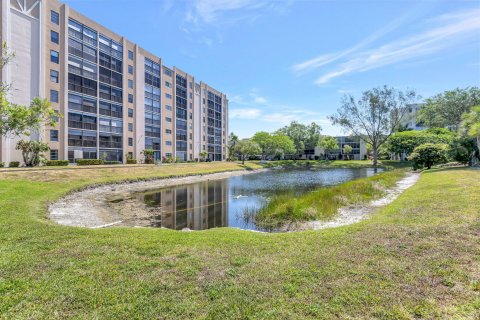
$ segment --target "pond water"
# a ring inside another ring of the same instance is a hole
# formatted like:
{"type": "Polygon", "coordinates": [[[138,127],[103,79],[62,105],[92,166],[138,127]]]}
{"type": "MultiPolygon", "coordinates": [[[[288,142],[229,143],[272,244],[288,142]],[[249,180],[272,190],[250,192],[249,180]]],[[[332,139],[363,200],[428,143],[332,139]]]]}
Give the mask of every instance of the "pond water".
{"type": "Polygon", "coordinates": [[[271,197],[287,193],[293,196],[302,195],[319,187],[335,185],[352,180],[373,175],[373,169],[367,168],[347,169],[349,168],[323,169],[305,168],[301,169],[280,169],[240,176],[219,180],[207,181],[155,190],[144,193],[133,194],[129,199],[136,204],[129,210],[136,212],[142,205],[144,214],[138,216],[127,223],[131,225],[157,227],[162,227],[179,230],[186,228],[193,230],[201,230],[218,227],[235,227],[252,230],[269,231],[257,226],[252,218],[259,209],[266,204],[271,197]]]}

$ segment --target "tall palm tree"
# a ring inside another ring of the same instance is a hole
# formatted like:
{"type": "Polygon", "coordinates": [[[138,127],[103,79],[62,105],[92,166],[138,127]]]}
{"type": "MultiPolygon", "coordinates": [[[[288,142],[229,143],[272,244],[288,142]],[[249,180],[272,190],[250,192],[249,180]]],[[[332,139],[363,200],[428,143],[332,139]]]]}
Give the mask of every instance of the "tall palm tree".
{"type": "MultiPolygon", "coordinates": [[[[480,106],[474,106],[469,113],[463,114],[462,119],[461,129],[462,133],[466,133],[468,136],[475,137],[477,142],[477,147],[480,152],[480,106]]],[[[473,157],[474,162],[476,157],[473,157]]]]}

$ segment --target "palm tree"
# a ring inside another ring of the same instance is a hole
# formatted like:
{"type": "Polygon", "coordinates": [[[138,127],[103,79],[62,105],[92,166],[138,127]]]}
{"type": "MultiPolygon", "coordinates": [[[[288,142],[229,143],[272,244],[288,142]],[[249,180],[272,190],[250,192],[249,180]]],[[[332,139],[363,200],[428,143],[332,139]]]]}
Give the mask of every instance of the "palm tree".
{"type": "MultiPolygon", "coordinates": [[[[473,106],[471,111],[462,115],[461,131],[469,136],[476,138],[477,143],[477,147],[480,153],[480,106],[473,106]]],[[[475,152],[472,156],[472,160],[476,162],[475,158],[475,152]]]]}

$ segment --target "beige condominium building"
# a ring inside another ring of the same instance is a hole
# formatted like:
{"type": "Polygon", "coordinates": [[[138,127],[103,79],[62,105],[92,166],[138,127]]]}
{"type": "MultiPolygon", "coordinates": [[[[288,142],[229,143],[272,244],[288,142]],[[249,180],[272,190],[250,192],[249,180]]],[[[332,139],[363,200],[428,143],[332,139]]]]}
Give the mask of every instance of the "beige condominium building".
{"type": "MultiPolygon", "coordinates": [[[[228,125],[228,100],[224,94],[182,70],[165,66],[160,58],[75,11],[70,7],[55,0],[1,0],[1,40],[17,55],[2,71],[1,78],[2,82],[11,84],[10,101],[27,106],[34,97],[47,98],[61,115],[57,126],[43,128],[39,134],[29,138],[47,141],[51,149],[47,155],[48,159],[68,160],[97,158],[113,161],[124,161],[129,156],[141,160],[143,149],[154,149],[156,159],[177,157],[184,161],[199,159],[202,152],[207,152],[209,160],[216,161],[225,160],[228,125]]],[[[21,161],[21,155],[15,148],[16,142],[21,138],[1,137],[0,148],[0,162],[21,161]]]]}

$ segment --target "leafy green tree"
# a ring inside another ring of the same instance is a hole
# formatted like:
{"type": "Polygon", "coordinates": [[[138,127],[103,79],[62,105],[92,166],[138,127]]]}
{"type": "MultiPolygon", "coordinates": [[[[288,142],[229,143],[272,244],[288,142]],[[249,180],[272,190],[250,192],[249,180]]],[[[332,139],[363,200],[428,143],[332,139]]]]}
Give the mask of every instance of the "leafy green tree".
{"type": "Polygon", "coordinates": [[[448,161],[448,156],[449,146],[446,144],[437,144],[428,143],[417,146],[409,156],[408,159],[414,162],[415,166],[418,168],[428,167],[426,168],[429,169],[435,164],[444,163],[448,161]]]}
{"type": "MultiPolygon", "coordinates": [[[[0,136],[11,136],[28,135],[32,132],[38,131],[43,124],[54,126],[56,125],[56,120],[59,116],[54,109],[52,109],[49,101],[45,99],[36,98],[31,102],[30,106],[22,106],[9,102],[7,98],[7,94],[10,89],[10,84],[2,82],[0,86],[0,136]]],[[[0,61],[0,72],[11,60],[14,57],[14,53],[7,48],[6,43],[3,43],[0,61]]]]}
{"type": "Polygon", "coordinates": [[[335,150],[339,149],[338,142],[337,144],[337,139],[331,136],[325,136],[321,138],[320,141],[319,145],[324,151],[325,159],[327,156],[327,154],[329,154],[335,150]]]}
{"type": "Polygon", "coordinates": [[[258,144],[250,140],[244,139],[238,142],[235,147],[235,152],[240,155],[241,161],[242,159],[242,164],[244,164],[245,160],[250,156],[258,154],[262,151],[258,144]]]}
{"type": "Polygon", "coordinates": [[[432,129],[408,131],[396,132],[389,137],[386,143],[386,147],[389,152],[402,156],[403,154],[408,155],[419,145],[427,143],[436,143],[434,144],[442,143],[449,144],[453,142],[456,136],[455,133],[447,129],[439,128],[432,128],[432,129]]]}
{"type": "Polygon", "coordinates": [[[16,146],[16,150],[21,150],[23,159],[26,166],[29,167],[38,166],[45,158],[43,153],[49,150],[48,144],[40,141],[30,141],[20,140],[16,146]]]}
{"type": "Polygon", "coordinates": [[[305,125],[300,123],[296,121],[292,121],[289,125],[282,128],[276,132],[281,133],[287,136],[293,141],[295,148],[296,157],[301,154],[303,154],[305,149],[313,149],[318,145],[320,138],[321,131],[321,127],[317,124],[313,122],[309,125],[305,125]]]}
{"type": "Polygon", "coordinates": [[[264,158],[272,151],[273,147],[273,143],[271,134],[267,132],[263,131],[260,131],[255,133],[253,137],[251,139],[253,142],[257,143],[261,150],[262,159],[266,159],[264,158]]]}
{"type": "MultiPolygon", "coordinates": [[[[202,161],[203,163],[206,159],[208,155],[208,152],[204,151],[203,151],[199,153],[201,163],[202,161]]],[[[233,152],[232,153],[233,155],[233,152]]]]}
{"type": "Polygon", "coordinates": [[[155,150],[151,149],[145,149],[141,152],[144,156],[144,160],[146,164],[153,164],[154,162],[154,156],[155,150]]]}
{"type": "Polygon", "coordinates": [[[408,90],[404,92],[387,86],[383,86],[369,90],[363,92],[361,97],[358,101],[351,95],[345,95],[342,101],[342,105],[337,111],[337,113],[329,117],[333,124],[341,126],[344,130],[348,131],[363,140],[368,144],[372,146],[373,158],[373,164],[376,171],[378,164],[378,153],[379,149],[394,132],[404,117],[407,111],[407,105],[415,102],[417,98],[416,92],[412,90],[408,90]]]}
{"type": "Polygon", "coordinates": [[[449,127],[457,131],[462,120],[462,115],[471,111],[472,107],[480,104],[480,89],[477,87],[470,87],[470,88],[450,90],[434,96],[426,100],[426,104],[419,111],[418,120],[424,122],[427,127],[449,127]]]}
{"type": "Polygon", "coordinates": [[[344,145],[343,148],[343,154],[348,156],[348,160],[350,160],[350,155],[353,150],[353,148],[349,145],[344,145]]]}
{"type": "Polygon", "coordinates": [[[480,150],[480,106],[474,106],[471,111],[462,115],[462,124],[461,128],[467,135],[475,138],[477,142],[477,146],[480,150]]]}
{"type": "Polygon", "coordinates": [[[272,156],[273,154],[276,158],[280,158],[282,157],[286,154],[291,154],[295,153],[295,146],[292,140],[288,136],[278,132],[271,135],[270,141],[271,139],[271,147],[273,152],[272,156]]]}

